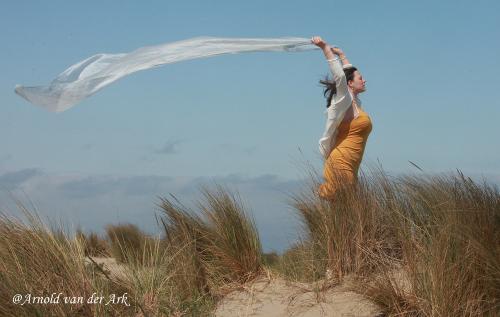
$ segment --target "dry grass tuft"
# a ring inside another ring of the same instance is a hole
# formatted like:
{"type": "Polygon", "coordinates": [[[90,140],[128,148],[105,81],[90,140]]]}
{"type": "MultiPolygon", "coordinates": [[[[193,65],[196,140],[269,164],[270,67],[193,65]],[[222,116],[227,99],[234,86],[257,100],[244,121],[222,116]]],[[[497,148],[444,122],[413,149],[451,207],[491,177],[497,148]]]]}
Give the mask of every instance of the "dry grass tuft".
{"type": "Polygon", "coordinates": [[[47,228],[38,217],[27,210],[22,206],[18,206],[26,217],[27,221],[4,215],[0,216],[0,281],[0,297],[2,301],[0,308],[0,316],[92,316],[103,314],[118,316],[123,312],[123,307],[91,305],[85,303],[86,299],[94,293],[106,293],[119,290],[91,266],[87,265],[84,260],[84,247],[78,240],[69,238],[65,235],[63,230],[54,231],[47,228]],[[37,297],[50,297],[52,293],[62,293],[59,304],[37,304],[37,297]],[[63,297],[82,297],[84,303],[68,304],[63,304],[63,297]],[[23,298],[22,304],[13,304],[12,299],[15,294],[21,294],[23,298]]]}
{"type": "MultiPolygon", "coordinates": [[[[328,278],[334,283],[341,283],[345,276],[352,274],[364,274],[373,270],[373,264],[367,260],[369,256],[378,255],[385,258],[395,256],[400,252],[398,242],[395,237],[391,216],[383,207],[384,202],[391,194],[391,184],[387,177],[379,171],[375,171],[371,175],[362,177],[356,187],[351,186],[339,187],[332,201],[318,198],[315,184],[309,193],[303,193],[295,196],[293,203],[304,228],[302,242],[285,254],[284,258],[287,262],[285,273],[289,276],[295,275],[295,279],[310,281],[325,277],[327,270],[329,274],[328,278]],[[300,262],[290,263],[291,258],[296,258],[300,262]],[[286,272],[295,266],[294,272],[286,272]]],[[[340,178],[338,184],[345,183],[340,178]]]]}
{"type": "Polygon", "coordinates": [[[134,224],[121,224],[117,225],[108,225],[106,229],[108,240],[111,246],[111,253],[116,260],[123,263],[133,263],[138,262],[144,265],[152,260],[147,257],[151,255],[155,244],[154,239],[144,233],[134,224]]]}
{"type": "Polygon", "coordinates": [[[103,239],[96,233],[92,232],[87,235],[81,230],[76,230],[76,237],[83,246],[84,248],[84,253],[86,256],[99,257],[108,257],[111,255],[110,248],[107,241],[103,239]]]}
{"type": "Polygon", "coordinates": [[[371,260],[378,269],[378,276],[368,283],[369,287],[366,291],[374,300],[386,308],[389,313],[408,316],[497,316],[500,311],[500,195],[495,187],[486,183],[478,184],[458,171],[457,175],[417,177],[409,176],[400,178],[398,190],[401,194],[392,212],[396,221],[397,234],[401,242],[402,256],[390,261],[380,257],[375,257],[371,260]]]}
{"type": "Polygon", "coordinates": [[[228,284],[237,283],[243,283],[256,277],[262,271],[262,251],[258,234],[254,222],[244,210],[240,200],[219,185],[215,190],[211,191],[207,189],[203,189],[204,201],[199,203],[200,212],[196,213],[187,209],[175,199],[162,199],[160,207],[164,214],[161,219],[167,239],[172,246],[176,247],[184,260],[186,271],[186,282],[195,285],[199,292],[213,294],[228,284]]]}

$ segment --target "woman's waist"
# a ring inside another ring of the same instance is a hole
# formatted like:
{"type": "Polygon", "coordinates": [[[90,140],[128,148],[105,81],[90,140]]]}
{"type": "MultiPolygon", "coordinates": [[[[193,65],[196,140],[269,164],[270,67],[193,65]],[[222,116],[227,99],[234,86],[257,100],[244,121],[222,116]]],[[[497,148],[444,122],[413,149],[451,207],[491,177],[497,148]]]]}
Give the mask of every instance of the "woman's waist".
{"type": "Polygon", "coordinates": [[[368,139],[368,135],[338,135],[336,139],[334,148],[345,148],[354,150],[357,149],[361,149],[365,147],[368,139]]]}
{"type": "Polygon", "coordinates": [[[364,151],[364,147],[360,147],[338,146],[333,149],[332,154],[333,155],[337,157],[343,157],[347,159],[354,160],[360,160],[363,155],[364,151]]]}
{"type": "Polygon", "coordinates": [[[343,122],[338,126],[338,130],[344,133],[348,133],[348,132],[352,133],[361,134],[370,133],[372,129],[372,126],[371,121],[354,121],[356,122],[350,121],[352,122],[343,122]]]}
{"type": "Polygon", "coordinates": [[[355,172],[357,171],[361,163],[363,157],[362,153],[358,154],[354,154],[352,153],[348,154],[340,152],[339,150],[335,149],[331,154],[329,158],[326,163],[331,169],[348,171],[355,172]]]}

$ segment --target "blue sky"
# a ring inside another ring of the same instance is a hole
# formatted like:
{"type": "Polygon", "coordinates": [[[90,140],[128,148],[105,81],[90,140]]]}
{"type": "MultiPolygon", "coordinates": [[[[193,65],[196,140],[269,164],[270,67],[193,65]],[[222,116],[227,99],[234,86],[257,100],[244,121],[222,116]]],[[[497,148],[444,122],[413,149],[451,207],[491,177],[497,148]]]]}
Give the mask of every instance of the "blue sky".
{"type": "Polygon", "coordinates": [[[3,206],[8,209],[11,195],[33,201],[41,214],[59,218],[88,230],[100,230],[109,222],[133,222],[149,232],[156,232],[154,214],[157,197],[171,193],[187,201],[198,198],[197,185],[218,181],[238,191],[258,222],[266,249],[283,249],[297,234],[295,216],[287,204],[288,194],[302,187],[305,166],[309,164],[321,171],[317,142],[324,126],[324,101],[318,80],[329,72],[321,52],[239,54],[184,62],[134,74],[113,84],[69,110],[59,114],[50,113],[28,103],[14,94],[14,85],[44,85],[72,64],[94,54],[128,52],[142,46],[159,44],[200,36],[237,37],[309,37],[319,35],[342,48],[367,80],[367,92],[361,96],[365,109],[372,117],[373,127],[365,153],[365,163],[380,162],[391,173],[416,172],[408,162],[414,162],[429,172],[447,172],[458,168],[471,175],[483,175],[495,182],[500,182],[499,118],[500,22],[497,15],[500,5],[494,1],[424,1],[414,2],[392,1],[286,1],[134,1],[90,1],[74,3],[66,1],[14,1],[0,4],[0,66],[0,132],[2,136],[0,158],[0,184],[3,206]]]}

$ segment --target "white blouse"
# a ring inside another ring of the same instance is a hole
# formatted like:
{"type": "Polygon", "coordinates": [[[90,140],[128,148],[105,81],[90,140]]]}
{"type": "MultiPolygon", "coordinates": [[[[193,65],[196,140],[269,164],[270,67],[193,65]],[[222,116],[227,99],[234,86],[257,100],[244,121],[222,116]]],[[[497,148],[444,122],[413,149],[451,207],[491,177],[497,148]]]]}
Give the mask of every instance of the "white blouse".
{"type": "MultiPolygon", "coordinates": [[[[344,117],[346,112],[353,102],[354,98],[348,88],[347,82],[341,62],[338,56],[336,58],[328,60],[328,63],[333,76],[333,79],[336,85],[337,92],[333,96],[330,105],[325,112],[327,116],[325,131],[319,141],[319,149],[324,158],[327,159],[333,149],[337,133],[337,129],[344,117]]],[[[356,97],[356,103],[361,106],[361,102],[356,97]]],[[[348,67],[353,65],[344,65],[348,67]]]]}

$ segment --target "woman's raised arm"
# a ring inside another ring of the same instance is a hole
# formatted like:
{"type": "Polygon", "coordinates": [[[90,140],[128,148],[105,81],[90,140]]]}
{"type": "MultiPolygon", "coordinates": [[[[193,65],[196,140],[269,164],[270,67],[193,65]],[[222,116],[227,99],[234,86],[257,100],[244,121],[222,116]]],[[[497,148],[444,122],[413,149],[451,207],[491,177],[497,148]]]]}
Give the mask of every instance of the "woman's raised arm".
{"type": "Polygon", "coordinates": [[[345,54],[340,48],[336,47],[332,47],[331,50],[334,54],[338,55],[341,61],[343,66],[351,65],[345,54]]]}
{"type": "Polygon", "coordinates": [[[315,45],[321,48],[329,64],[330,69],[333,76],[333,79],[336,85],[336,98],[332,99],[332,101],[344,99],[345,96],[347,100],[350,99],[350,95],[348,89],[347,81],[344,73],[342,65],[340,61],[343,58],[338,54],[342,54],[345,60],[345,56],[343,52],[340,48],[336,47],[331,48],[322,38],[318,36],[314,36],[311,41],[315,45]]]}
{"type": "Polygon", "coordinates": [[[326,158],[328,157],[332,149],[338,125],[339,125],[352,102],[352,97],[349,91],[345,74],[342,67],[340,53],[343,55],[343,51],[336,47],[332,48],[324,41],[320,37],[316,36],[312,38],[311,42],[322,49],[327,60],[335,82],[336,92],[331,101],[327,111],[327,120],[324,133],[319,142],[320,153],[326,158]]]}

